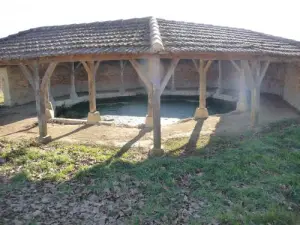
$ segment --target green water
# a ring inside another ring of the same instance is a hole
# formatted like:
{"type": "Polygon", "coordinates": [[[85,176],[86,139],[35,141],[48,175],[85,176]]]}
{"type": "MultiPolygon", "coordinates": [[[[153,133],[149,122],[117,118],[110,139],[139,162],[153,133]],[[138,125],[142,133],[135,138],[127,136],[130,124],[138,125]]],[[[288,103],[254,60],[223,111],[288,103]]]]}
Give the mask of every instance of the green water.
{"type": "MultiPolygon", "coordinates": [[[[106,99],[97,99],[97,109],[100,113],[103,120],[113,120],[119,123],[139,124],[144,122],[145,115],[147,114],[147,96],[133,96],[129,97],[122,97],[106,99]]],[[[176,96],[163,96],[161,99],[161,111],[162,123],[172,123],[182,119],[192,117],[199,103],[198,97],[176,96]]],[[[89,106],[88,102],[82,102],[69,108],[59,107],[56,111],[56,117],[73,118],[86,118],[89,110],[89,106]]],[[[209,115],[226,113],[234,110],[236,106],[235,103],[209,98],[207,100],[207,106],[209,115]]]]}

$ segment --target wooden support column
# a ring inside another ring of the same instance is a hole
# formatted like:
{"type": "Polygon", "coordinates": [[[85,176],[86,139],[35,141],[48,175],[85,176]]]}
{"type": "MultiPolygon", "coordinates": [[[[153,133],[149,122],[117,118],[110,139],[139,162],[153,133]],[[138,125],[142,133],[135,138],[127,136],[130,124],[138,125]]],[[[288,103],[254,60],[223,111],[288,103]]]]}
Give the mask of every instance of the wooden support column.
{"type": "Polygon", "coordinates": [[[70,93],[70,97],[72,100],[76,100],[78,97],[76,90],[75,83],[75,69],[74,62],[71,62],[71,84],[70,93]]]}
{"type": "Polygon", "coordinates": [[[176,91],[175,78],[175,70],[173,74],[172,73],[172,78],[171,83],[172,81],[171,86],[171,91],[174,92],[176,91]]]}
{"type": "Polygon", "coordinates": [[[218,87],[216,93],[216,95],[218,95],[222,94],[223,89],[222,84],[222,78],[223,80],[222,71],[222,62],[223,61],[219,60],[218,65],[218,71],[219,75],[218,80],[218,87]]]}
{"type": "MultiPolygon", "coordinates": [[[[144,67],[136,60],[130,60],[130,61],[132,65],[135,69],[138,75],[141,79],[146,87],[148,95],[148,108],[145,122],[145,126],[148,127],[153,127],[153,113],[154,91],[154,87],[153,74],[157,72],[153,72],[154,64],[155,66],[157,62],[154,63],[155,60],[151,58],[147,62],[147,67],[149,68],[144,67]],[[148,69],[148,73],[147,71],[146,69],[148,69]]],[[[159,87],[160,95],[162,94],[166,86],[170,79],[172,74],[174,74],[175,69],[180,59],[176,58],[172,59],[168,68],[167,72],[163,78],[163,79],[159,81],[160,82],[159,87]]],[[[160,59],[158,59],[158,64],[159,78],[160,80],[161,78],[160,65],[160,59]]],[[[157,78],[155,78],[155,83],[156,81],[157,78]]]]}
{"type": "Polygon", "coordinates": [[[152,81],[153,87],[153,98],[152,102],[153,106],[153,139],[154,143],[153,148],[151,152],[151,154],[156,155],[161,155],[163,154],[163,150],[161,148],[161,136],[160,105],[161,88],[160,63],[160,58],[156,56],[150,59],[149,60],[149,65],[148,71],[152,81]]]}
{"type": "Polygon", "coordinates": [[[32,76],[34,83],[34,87],[36,103],[36,107],[38,120],[39,128],[39,141],[43,142],[47,142],[52,139],[51,138],[48,134],[47,127],[47,117],[46,113],[47,109],[47,102],[46,102],[48,98],[47,88],[49,84],[49,81],[55,68],[57,64],[58,63],[50,63],[41,81],[39,74],[39,65],[37,61],[33,63],[33,71],[32,76]]]}
{"type": "Polygon", "coordinates": [[[100,115],[96,108],[96,82],[95,77],[96,79],[96,74],[99,64],[99,62],[95,63],[94,61],[89,61],[87,62],[81,62],[83,65],[88,75],[88,79],[89,97],[89,111],[87,121],[88,124],[94,124],[101,120],[100,115]]]}
{"type": "Polygon", "coordinates": [[[268,61],[264,62],[256,61],[252,61],[251,64],[247,61],[244,61],[246,76],[246,80],[248,80],[248,86],[251,87],[251,126],[254,127],[258,125],[259,121],[260,101],[260,89],[262,81],[265,75],[268,68],[270,62],[268,61]]]}
{"type": "Polygon", "coordinates": [[[125,63],[122,59],[120,62],[120,87],[119,91],[121,95],[123,95],[125,91],[124,84],[124,77],[125,63]]]}
{"type": "Polygon", "coordinates": [[[240,75],[239,84],[239,97],[236,108],[237,111],[244,112],[248,110],[247,95],[246,77],[245,72],[246,69],[243,63],[243,61],[242,60],[239,66],[235,61],[231,60],[232,65],[233,65],[239,74],[240,75]]]}
{"type": "Polygon", "coordinates": [[[204,60],[200,60],[199,65],[196,62],[195,64],[199,74],[200,75],[199,80],[199,106],[196,110],[194,116],[195,119],[206,118],[208,117],[208,112],[206,106],[206,75],[209,68],[212,62],[212,61],[205,62],[204,60]]]}

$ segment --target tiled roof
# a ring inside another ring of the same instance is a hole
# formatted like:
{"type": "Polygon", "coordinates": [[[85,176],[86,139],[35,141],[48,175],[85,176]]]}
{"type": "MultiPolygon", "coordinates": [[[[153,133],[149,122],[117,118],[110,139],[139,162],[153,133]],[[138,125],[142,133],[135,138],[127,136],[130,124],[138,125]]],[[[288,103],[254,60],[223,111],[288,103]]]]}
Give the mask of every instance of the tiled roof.
{"type": "Polygon", "coordinates": [[[0,39],[0,60],[27,59],[41,57],[71,55],[94,54],[103,54],[116,53],[127,54],[150,53],[154,51],[160,51],[166,53],[210,53],[215,52],[238,53],[249,53],[258,55],[285,56],[300,56],[300,43],[295,41],[248,30],[210,25],[166,20],[164,19],[156,19],[152,17],[145,18],[89,23],[35,28],[25,31],[0,39]]]}

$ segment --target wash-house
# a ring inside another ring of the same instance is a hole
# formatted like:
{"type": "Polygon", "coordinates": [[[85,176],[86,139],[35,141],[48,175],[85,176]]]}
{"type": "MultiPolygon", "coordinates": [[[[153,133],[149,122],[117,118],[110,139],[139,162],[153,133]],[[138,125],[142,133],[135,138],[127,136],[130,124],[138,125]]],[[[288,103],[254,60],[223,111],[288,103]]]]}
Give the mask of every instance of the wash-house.
{"type": "Polygon", "coordinates": [[[298,62],[300,58],[300,43],[295,41],[248,30],[242,29],[175,21],[148,17],[143,18],[58,26],[39,27],[14,34],[0,40],[0,74],[3,80],[4,104],[8,106],[19,105],[35,101],[39,127],[39,137],[40,141],[49,140],[47,122],[52,120],[55,116],[54,108],[60,104],[72,105],[82,101],[89,101],[89,110],[86,123],[95,124],[101,120],[101,113],[96,108],[96,99],[143,94],[148,95],[148,111],[145,117],[145,125],[153,128],[153,153],[161,153],[161,141],[160,100],[162,95],[199,95],[199,106],[195,109],[194,118],[199,119],[209,117],[206,105],[206,97],[210,96],[231,101],[236,101],[237,110],[242,112],[250,110],[249,124],[256,126],[259,122],[260,93],[271,93],[279,96],[295,108],[300,109],[300,68],[298,62]]]}

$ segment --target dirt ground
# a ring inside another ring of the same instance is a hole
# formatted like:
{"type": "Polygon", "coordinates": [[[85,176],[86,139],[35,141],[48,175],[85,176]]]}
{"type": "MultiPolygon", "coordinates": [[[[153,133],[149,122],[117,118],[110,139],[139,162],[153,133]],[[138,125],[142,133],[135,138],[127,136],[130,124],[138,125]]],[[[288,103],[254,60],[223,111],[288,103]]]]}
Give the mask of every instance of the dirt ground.
{"type": "MultiPolygon", "coordinates": [[[[58,141],[79,143],[100,144],[120,146],[127,144],[137,147],[150,147],[152,144],[152,132],[144,129],[120,127],[115,126],[99,125],[89,126],[91,125],[72,125],[48,124],[48,131],[54,141],[58,141]]],[[[162,137],[163,141],[171,138],[180,137],[188,137],[194,132],[200,132],[201,135],[232,135],[240,133],[250,129],[250,112],[242,113],[233,112],[227,114],[217,115],[213,115],[202,121],[197,122],[191,119],[181,123],[164,126],[162,128],[162,137]]],[[[29,104],[10,108],[0,107],[0,138],[6,138],[10,140],[21,139],[28,139],[37,137],[38,133],[38,128],[36,125],[37,120],[35,110],[35,104],[29,104]]],[[[299,113],[280,98],[275,96],[261,96],[260,117],[260,125],[265,125],[269,123],[286,119],[299,118],[299,113]]]]}

